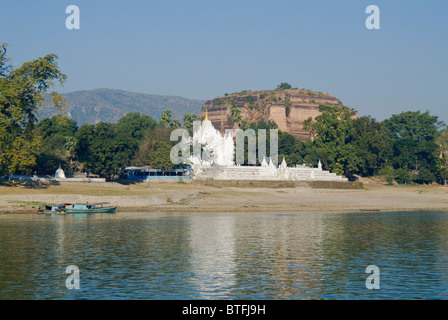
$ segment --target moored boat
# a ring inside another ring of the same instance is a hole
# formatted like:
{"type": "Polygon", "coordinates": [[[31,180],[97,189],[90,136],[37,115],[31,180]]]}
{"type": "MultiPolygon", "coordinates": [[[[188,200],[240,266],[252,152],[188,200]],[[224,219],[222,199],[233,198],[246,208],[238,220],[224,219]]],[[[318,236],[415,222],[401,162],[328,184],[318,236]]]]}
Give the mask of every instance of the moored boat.
{"type": "Polygon", "coordinates": [[[62,207],[61,210],[65,213],[69,213],[73,214],[80,213],[113,213],[116,211],[116,207],[110,206],[103,206],[107,204],[108,203],[83,203],[79,204],[76,203],[72,204],[66,204],[63,209],[62,207]]]}

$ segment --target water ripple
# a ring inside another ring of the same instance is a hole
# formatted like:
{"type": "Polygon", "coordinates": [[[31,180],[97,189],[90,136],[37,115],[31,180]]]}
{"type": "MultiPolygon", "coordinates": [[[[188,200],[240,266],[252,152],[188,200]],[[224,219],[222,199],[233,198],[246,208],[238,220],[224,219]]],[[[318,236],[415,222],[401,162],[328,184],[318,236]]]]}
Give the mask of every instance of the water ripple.
{"type": "Polygon", "coordinates": [[[168,214],[140,213],[122,215],[66,216],[9,215],[0,217],[0,258],[0,299],[444,299],[448,298],[448,214],[433,212],[345,213],[299,212],[290,214],[276,213],[168,214]],[[70,264],[80,268],[80,290],[68,290],[65,286],[66,274],[65,269],[70,264]],[[366,289],[366,268],[371,264],[380,268],[380,290],[366,289]]]}

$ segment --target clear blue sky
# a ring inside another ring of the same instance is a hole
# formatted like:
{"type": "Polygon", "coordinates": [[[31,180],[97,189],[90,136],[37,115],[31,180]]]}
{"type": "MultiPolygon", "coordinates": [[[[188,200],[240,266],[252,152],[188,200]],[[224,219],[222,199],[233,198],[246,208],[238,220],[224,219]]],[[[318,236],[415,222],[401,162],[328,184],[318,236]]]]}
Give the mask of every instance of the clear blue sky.
{"type": "Polygon", "coordinates": [[[448,106],[446,96],[448,81],[448,1],[384,0],[279,0],[275,1],[257,0],[166,0],[124,1],[44,0],[40,1],[4,0],[1,5],[0,42],[8,42],[9,55],[15,65],[49,53],[56,53],[59,57],[60,68],[69,77],[64,87],[57,89],[61,92],[99,88],[114,88],[143,93],[173,95],[199,99],[211,99],[230,91],[273,89],[281,82],[288,82],[295,87],[327,92],[341,99],[343,103],[358,110],[360,115],[371,115],[379,121],[406,110],[429,111],[448,124],[448,106]],[[66,17],[65,8],[72,3],[80,8],[81,30],[68,30],[65,26],[66,17]],[[373,4],[380,8],[381,30],[369,30],[365,27],[366,7],[373,4]]]}

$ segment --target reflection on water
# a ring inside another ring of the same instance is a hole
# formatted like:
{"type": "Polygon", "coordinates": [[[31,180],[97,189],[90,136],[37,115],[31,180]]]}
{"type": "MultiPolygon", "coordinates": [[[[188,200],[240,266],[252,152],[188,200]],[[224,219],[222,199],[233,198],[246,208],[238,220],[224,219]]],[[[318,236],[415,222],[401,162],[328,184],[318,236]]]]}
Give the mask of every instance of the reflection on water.
{"type": "Polygon", "coordinates": [[[191,269],[193,274],[190,280],[195,292],[194,298],[224,298],[230,295],[235,285],[235,271],[236,267],[235,260],[235,216],[199,216],[195,215],[190,218],[189,243],[191,250],[189,258],[191,269]]]}
{"type": "Polygon", "coordinates": [[[253,213],[189,214],[120,213],[109,215],[74,216],[0,215],[0,299],[441,299],[448,299],[448,214],[420,212],[362,213],[301,213],[253,213]],[[364,271],[368,265],[377,265],[380,270],[381,290],[368,290],[364,284],[368,276],[364,271]],[[67,290],[65,268],[74,264],[80,268],[80,290],[67,290]]]}

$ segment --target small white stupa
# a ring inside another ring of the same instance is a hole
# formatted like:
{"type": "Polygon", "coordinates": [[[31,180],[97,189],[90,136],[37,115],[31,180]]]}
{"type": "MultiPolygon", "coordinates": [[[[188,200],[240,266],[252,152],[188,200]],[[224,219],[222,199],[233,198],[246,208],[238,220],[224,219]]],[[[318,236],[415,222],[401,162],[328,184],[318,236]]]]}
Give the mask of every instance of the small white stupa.
{"type": "Polygon", "coordinates": [[[65,174],[62,168],[59,166],[60,167],[56,170],[55,174],[55,178],[58,179],[63,179],[67,178],[65,176],[65,174]]]}

